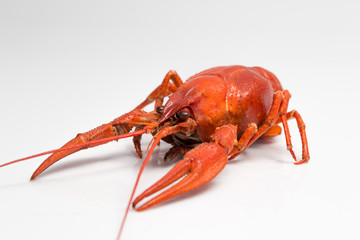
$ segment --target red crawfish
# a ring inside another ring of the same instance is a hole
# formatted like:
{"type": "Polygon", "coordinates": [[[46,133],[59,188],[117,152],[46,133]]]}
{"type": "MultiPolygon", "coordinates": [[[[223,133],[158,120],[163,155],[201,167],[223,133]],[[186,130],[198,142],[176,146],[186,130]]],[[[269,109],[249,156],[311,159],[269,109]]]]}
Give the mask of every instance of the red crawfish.
{"type": "Polygon", "coordinates": [[[59,149],[54,150],[17,160],[1,165],[0,167],[42,155],[52,153],[36,170],[31,177],[31,181],[57,161],[77,151],[100,145],[121,138],[132,137],[137,154],[142,158],[142,152],[140,144],[142,134],[149,133],[154,135],[149,145],[147,155],[140,169],[123,221],[121,229],[124,225],[125,219],[131,204],[136,211],[141,211],[164,201],[195,189],[209,182],[224,168],[227,162],[240,154],[259,138],[273,137],[281,134],[281,129],[278,124],[282,123],[286,140],[287,148],[295,160],[295,164],[300,164],[306,162],[310,159],[304,123],[300,115],[296,110],[288,111],[288,104],[291,96],[288,90],[284,90],[274,74],[260,67],[228,66],[210,68],[191,77],[184,83],[175,71],[169,71],[160,85],[139,105],[133,110],[119,117],[88,132],[79,134],[59,149]],[[132,201],[138,183],[143,170],[161,139],[173,146],[165,155],[165,160],[171,160],[175,158],[182,158],[167,174],[132,201]],[[287,121],[292,118],[296,119],[302,142],[302,159],[297,162],[293,150],[287,121]],[[139,206],[139,202],[171,184],[172,186],[139,206]],[[155,101],[154,111],[148,112],[141,109],[155,101]],[[164,97],[169,97],[168,101],[163,105],[164,97]]]}

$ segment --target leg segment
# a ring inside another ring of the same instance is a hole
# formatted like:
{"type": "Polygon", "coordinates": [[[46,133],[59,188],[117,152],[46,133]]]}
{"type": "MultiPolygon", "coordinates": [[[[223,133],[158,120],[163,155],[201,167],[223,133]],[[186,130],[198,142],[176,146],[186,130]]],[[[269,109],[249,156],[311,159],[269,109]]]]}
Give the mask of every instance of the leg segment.
{"type": "MultiPolygon", "coordinates": [[[[261,126],[258,132],[253,136],[244,149],[240,150],[232,155],[230,158],[231,160],[240,154],[248,147],[260,137],[272,130],[278,123],[282,122],[284,130],[286,140],[287,148],[296,161],[296,158],[292,148],[291,138],[287,120],[294,118],[296,119],[301,137],[302,145],[302,160],[295,162],[295,164],[301,164],[308,161],[310,158],[308,147],[307,139],[305,129],[305,125],[299,113],[294,110],[287,113],[288,103],[291,96],[287,89],[282,92],[276,92],[274,95],[274,100],[271,108],[267,117],[264,122],[261,126]]],[[[279,132],[277,129],[275,133],[279,132]]]]}
{"type": "Polygon", "coordinates": [[[279,91],[275,93],[274,94],[274,99],[271,107],[267,117],[266,118],[264,122],[256,133],[253,137],[249,142],[246,148],[252,144],[254,142],[268,130],[274,125],[279,115],[279,112],[280,108],[283,98],[283,93],[279,91]]]}
{"type": "Polygon", "coordinates": [[[300,132],[302,144],[302,160],[296,162],[295,163],[296,165],[306,162],[310,159],[305,129],[305,125],[300,115],[297,111],[291,111],[289,114],[287,113],[288,105],[291,95],[288,90],[284,90],[283,94],[284,98],[282,104],[280,108],[280,113],[279,120],[282,122],[284,130],[286,140],[287,148],[288,149],[295,160],[296,161],[296,157],[294,152],[292,148],[293,148],[291,140],[291,137],[288,125],[287,120],[293,117],[297,120],[297,124],[300,132]]]}
{"type": "Polygon", "coordinates": [[[170,70],[166,75],[163,81],[160,86],[159,86],[152,92],[150,94],[142,103],[138,105],[135,109],[141,109],[143,108],[154,101],[156,101],[155,106],[155,110],[157,106],[161,106],[163,102],[164,97],[165,97],[176,91],[183,83],[176,71],[172,70],[170,70]],[[171,79],[173,83],[170,82],[171,79]]]}
{"type": "Polygon", "coordinates": [[[245,147],[243,147],[238,151],[237,151],[229,158],[230,160],[234,158],[240,154],[244,151],[254,142],[272,127],[276,121],[278,117],[280,107],[283,97],[283,96],[282,92],[278,91],[279,92],[274,93],[274,100],[267,117],[264,121],[264,122],[256,133],[253,134],[253,136],[248,135],[244,138],[244,142],[247,142],[245,147]],[[252,137],[249,139],[247,138],[252,137]]]}
{"type": "Polygon", "coordinates": [[[229,159],[230,160],[232,159],[244,151],[248,143],[252,138],[258,130],[257,125],[254,123],[250,124],[249,125],[237,143],[236,146],[230,154],[231,155],[229,159]]]}
{"type": "Polygon", "coordinates": [[[284,97],[280,110],[279,114],[280,114],[279,118],[283,125],[285,136],[287,147],[287,148],[296,162],[296,157],[294,152],[292,148],[291,137],[289,129],[287,122],[286,115],[287,110],[289,101],[291,97],[290,93],[286,90],[283,93],[284,97]]]}
{"type": "Polygon", "coordinates": [[[289,112],[280,116],[280,120],[283,124],[285,135],[286,137],[287,147],[292,154],[295,160],[296,160],[295,154],[293,152],[292,147],[291,138],[288,127],[287,121],[293,118],[295,118],[296,119],[300,134],[302,143],[302,159],[294,163],[297,165],[304,163],[309,161],[310,157],[308,147],[307,136],[306,138],[305,124],[302,119],[300,115],[296,110],[293,110],[289,112]]]}

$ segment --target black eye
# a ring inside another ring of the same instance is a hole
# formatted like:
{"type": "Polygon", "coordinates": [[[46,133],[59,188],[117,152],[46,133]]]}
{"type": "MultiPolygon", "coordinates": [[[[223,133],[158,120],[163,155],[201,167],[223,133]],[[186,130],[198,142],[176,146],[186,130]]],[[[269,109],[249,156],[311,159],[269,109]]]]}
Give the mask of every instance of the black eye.
{"type": "Polygon", "coordinates": [[[156,108],[156,112],[160,114],[162,114],[164,107],[165,106],[157,106],[156,108]]]}
{"type": "Polygon", "coordinates": [[[185,111],[184,112],[180,112],[178,113],[179,117],[182,121],[184,121],[189,118],[190,114],[189,112],[185,111]]]}

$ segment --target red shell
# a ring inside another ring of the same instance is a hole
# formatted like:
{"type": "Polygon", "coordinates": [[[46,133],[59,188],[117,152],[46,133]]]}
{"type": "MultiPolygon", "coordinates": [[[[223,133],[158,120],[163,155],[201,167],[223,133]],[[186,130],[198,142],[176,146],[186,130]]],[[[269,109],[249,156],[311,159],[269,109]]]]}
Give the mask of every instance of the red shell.
{"type": "Polygon", "coordinates": [[[263,122],[268,113],[273,101],[273,93],[282,89],[281,84],[273,73],[259,67],[229,66],[212,68],[201,72],[189,78],[176,92],[169,96],[169,99],[165,105],[162,116],[160,120],[160,125],[182,108],[187,107],[191,109],[198,125],[197,131],[202,141],[209,141],[216,128],[226,124],[233,124],[238,126],[238,136],[242,135],[249,123],[254,123],[258,125],[263,122]]]}

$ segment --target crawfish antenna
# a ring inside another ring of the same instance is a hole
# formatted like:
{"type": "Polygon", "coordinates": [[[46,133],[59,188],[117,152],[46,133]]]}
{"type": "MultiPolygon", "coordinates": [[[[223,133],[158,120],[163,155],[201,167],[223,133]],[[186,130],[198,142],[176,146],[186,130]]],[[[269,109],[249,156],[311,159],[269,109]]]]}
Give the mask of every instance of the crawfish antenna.
{"type": "MultiPolygon", "coordinates": [[[[151,147],[145,159],[142,164],[140,169],[134,186],[128,203],[119,231],[116,239],[119,240],[124,227],[125,222],[131,205],[135,192],[139,182],[141,176],[143,171],[149,160],[155,148],[163,137],[165,136],[164,131],[161,131],[152,143],[151,147]]],[[[149,146],[151,144],[150,142],[149,146]]]]}

